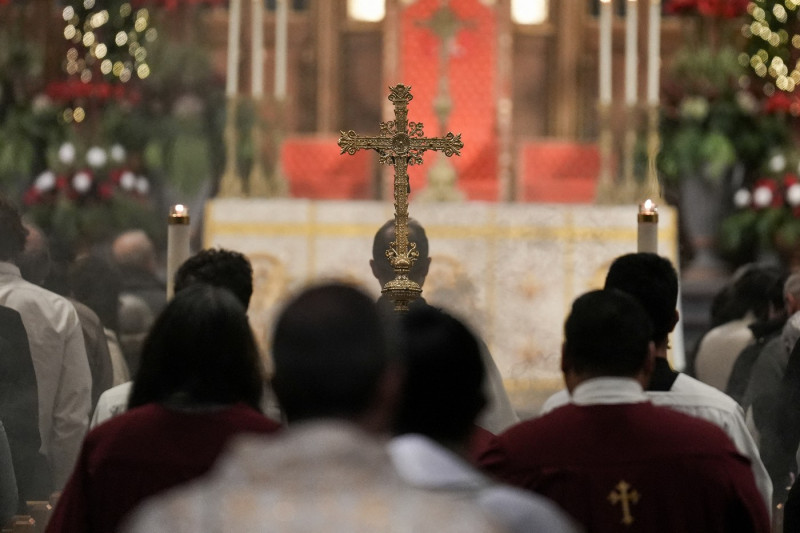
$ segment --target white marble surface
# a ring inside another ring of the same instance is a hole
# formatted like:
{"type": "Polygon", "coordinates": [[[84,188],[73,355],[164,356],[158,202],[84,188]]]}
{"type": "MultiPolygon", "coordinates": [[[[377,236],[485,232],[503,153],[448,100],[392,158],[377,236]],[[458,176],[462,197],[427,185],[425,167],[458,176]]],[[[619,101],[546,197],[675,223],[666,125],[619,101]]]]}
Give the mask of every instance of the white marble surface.
{"type": "MultiPolygon", "coordinates": [[[[467,317],[488,343],[517,409],[527,409],[531,396],[561,387],[559,363],[563,323],[573,299],[587,290],[601,287],[607,267],[616,256],[636,251],[636,206],[613,206],[473,203],[433,204],[412,203],[409,213],[425,227],[430,241],[431,270],[422,293],[429,302],[467,317]]],[[[368,268],[373,237],[378,228],[394,215],[392,206],[386,202],[237,199],[216,199],[206,205],[204,246],[222,246],[246,253],[253,263],[257,280],[250,316],[259,337],[267,348],[270,327],[282,300],[304,285],[324,278],[344,279],[359,284],[377,297],[381,289],[368,268]]],[[[659,253],[677,262],[677,227],[675,210],[660,207],[659,253]]],[[[673,345],[681,346],[680,337],[673,339],[673,345]]]]}

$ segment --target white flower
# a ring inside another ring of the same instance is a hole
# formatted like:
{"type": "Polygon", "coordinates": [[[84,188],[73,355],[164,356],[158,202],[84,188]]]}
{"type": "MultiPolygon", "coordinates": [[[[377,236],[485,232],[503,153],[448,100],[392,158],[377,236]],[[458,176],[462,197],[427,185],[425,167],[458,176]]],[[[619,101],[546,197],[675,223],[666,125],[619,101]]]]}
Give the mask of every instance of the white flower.
{"type": "Polygon", "coordinates": [[[136,186],[136,177],[131,171],[126,171],[121,175],[119,184],[122,189],[128,191],[132,191],[136,186]]]}
{"type": "Polygon", "coordinates": [[[47,95],[43,93],[39,93],[32,99],[31,104],[31,108],[33,112],[37,114],[48,111],[53,105],[52,101],[47,95]]]}
{"type": "Polygon", "coordinates": [[[124,162],[126,156],[126,152],[123,146],[117,143],[112,146],[110,150],[110,155],[112,160],[116,163],[120,163],[124,162]]]}
{"type": "Polygon", "coordinates": [[[76,153],[76,149],[72,143],[67,142],[61,145],[58,151],[58,158],[60,162],[66,165],[70,165],[75,162],[76,153]]]}
{"type": "Polygon", "coordinates": [[[790,206],[795,207],[800,206],[800,183],[795,183],[788,188],[786,192],[786,197],[787,201],[790,206]]]}
{"type": "Polygon", "coordinates": [[[769,161],[769,167],[771,172],[775,173],[779,173],[784,171],[787,164],[786,157],[782,154],[779,153],[772,156],[769,161]]]}
{"type": "Polygon", "coordinates": [[[84,194],[88,192],[92,185],[92,179],[90,175],[84,171],[76,173],[72,180],[72,186],[75,190],[81,194],[84,194]]]}
{"type": "Polygon", "coordinates": [[[34,184],[34,188],[40,192],[45,192],[51,190],[55,187],[56,181],[56,177],[54,172],[48,170],[43,172],[35,179],[34,184]]]}
{"type": "Polygon", "coordinates": [[[89,149],[86,154],[86,160],[89,165],[94,168],[98,168],[103,166],[107,163],[108,157],[105,151],[101,147],[94,146],[89,149]]]}
{"type": "Polygon", "coordinates": [[[736,100],[741,110],[748,114],[755,114],[758,110],[758,102],[751,92],[744,90],[736,92],[736,100]]]}
{"type": "Polygon", "coordinates": [[[736,207],[741,209],[749,206],[752,199],[752,195],[749,190],[742,188],[737,190],[733,198],[733,202],[736,207]]]}
{"type": "Polygon", "coordinates": [[[147,178],[143,176],[139,176],[136,181],[136,189],[139,194],[143,195],[147,195],[149,191],[150,187],[149,182],[147,178]]]}
{"type": "Polygon", "coordinates": [[[756,207],[761,208],[767,207],[771,204],[773,197],[773,192],[769,187],[765,186],[760,186],[755,189],[753,193],[753,203],[756,207]]]}

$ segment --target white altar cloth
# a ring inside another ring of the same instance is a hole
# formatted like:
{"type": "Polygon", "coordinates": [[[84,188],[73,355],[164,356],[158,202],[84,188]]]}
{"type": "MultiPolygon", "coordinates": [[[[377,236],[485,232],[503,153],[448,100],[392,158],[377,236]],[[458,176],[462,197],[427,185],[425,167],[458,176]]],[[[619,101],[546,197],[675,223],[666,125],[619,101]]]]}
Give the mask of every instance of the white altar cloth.
{"type": "MultiPolygon", "coordinates": [[[[488,344],[516,407],[525,410],[532,396],[562,387],[559,365],[564,320],[575,297],[591,289],[602,287],[608,265],[616,256],[636,251],[637,206],[605,206],[562,204],[509,204],[468,202],[439,204],[412,203],[408,212],[425,227],[430,243],[431,269],[422,294],[428,302],[465,317],[488,344]]],[[[297,199],[214,199],[206,205],[204,247],[219,246],[240,251],[252,260],[255,273],[255,291],[250,310],[251,321],[263,347],[268,348],[271,323],[285,298],[304,285],[322,279],[341,279],[358,284],[377,297],[381,291],[369,268],[372,240],[377,229],[394,214],[391,203],[364,201],[317,201],[297,199]]],[[[674,209],[660,207],[659,252],[677,264],[677,223],[674,209]]],[[[679,367],[683,360],[681,352],[672,354],[679,367]]],[[[679,334],[673,340],[673,346],[683,346],[679,334]]]]}

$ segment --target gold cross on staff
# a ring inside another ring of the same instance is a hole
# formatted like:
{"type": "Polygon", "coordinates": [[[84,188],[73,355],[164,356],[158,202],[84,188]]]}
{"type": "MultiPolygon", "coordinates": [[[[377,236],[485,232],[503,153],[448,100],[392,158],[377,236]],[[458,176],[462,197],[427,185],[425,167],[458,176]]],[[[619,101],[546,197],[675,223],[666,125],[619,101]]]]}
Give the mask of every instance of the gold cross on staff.
{"type": "Polygon", "coordinates": [[[621,503],[623,515],[621,523],[628,526],[634,522],[630,507],[631,504],[637,504],[640,498],[639,493],[635,490],[629,490],[632,486],[623,480],[622,480],[616,485],[615,490],[613,490],[609,493],[608,498],[609,502],[613,505],[621,503]]]}
{"type": "Polygon", "coordinates": [[[386,253],[395,273],[395,279],[388,282],[382,290],[394,303],[396,311],[403,312],[408,310],[408,305],[421,294],[421,287],[408,277],[409,270],[419,254],[414,243],[408,242],[408,206],[409,180],[407,170],[408,166],[422,163],[422,155],[426,150],[441,151],[447,156],[460,155],[460,150],[463,146],[460,134],[456,135],[450,132],[439,138],[424,138],[423,123],[407,121],[407,107],[412,98],[409,86],[399,84],[390,88],[389,100],[393,103],[395,120],[380,123],[380,135],[376,137],[360,137],[352,129],[347,132],[342,131],[338,144],[341,148],[341,154],[347,153],[351,155],[362,149],[376,150],[379,154],[379,163],[394,166],[395,239],[390,245],[386,253]]]}

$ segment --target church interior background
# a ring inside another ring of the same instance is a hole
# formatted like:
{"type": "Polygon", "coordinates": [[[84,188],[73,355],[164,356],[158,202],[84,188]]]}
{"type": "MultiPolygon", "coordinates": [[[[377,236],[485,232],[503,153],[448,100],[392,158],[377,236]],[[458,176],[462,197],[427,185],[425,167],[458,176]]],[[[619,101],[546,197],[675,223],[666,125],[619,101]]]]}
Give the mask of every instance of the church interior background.
{"type": "Polygon", "coordinates": [[[57,261],[102,243],[124,227],[144,227],[165,251],[168,206],[182,202],[190,207],[194,247],[223,246],[243,251],[253,260],[257,284],[250,316],[266,348],[274,312],[289,292],[314,279],[333,277],[358,283],[377,296],[379,291],[368,266],[374,232],[393,215],[391,168],[379,165],[376,153],[341,154],[337,141],[345,131],[374,135],[393,112],[387,87],[400,83],[412,86],[409,120],[423,124],[428,137],[458,132],[464,144],[460,156],[450,158],[428,151],[422,165],[410,168],[411,214],[427,228],[433,262],[424,297],[466,315],[488,343],[516,405],[524,410],[560,384],[558,362],[563,318],[575,296],[602,284],[605,269],[615,256],[636,250],[638,205],[649,197],[659,202],[658,251],[682,269],[684,326],[675,342],[677,363],[705,325],[708,301],[732,268],[755,259],[794,264],[800,260],[800,159],[795,136],[800,104],[794,90],[800,82],[800,5],[789,0],[0,0],[0,188],[49,233],[57,261]]]}

